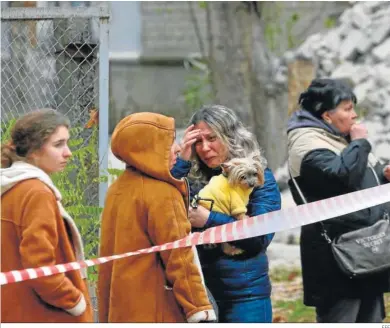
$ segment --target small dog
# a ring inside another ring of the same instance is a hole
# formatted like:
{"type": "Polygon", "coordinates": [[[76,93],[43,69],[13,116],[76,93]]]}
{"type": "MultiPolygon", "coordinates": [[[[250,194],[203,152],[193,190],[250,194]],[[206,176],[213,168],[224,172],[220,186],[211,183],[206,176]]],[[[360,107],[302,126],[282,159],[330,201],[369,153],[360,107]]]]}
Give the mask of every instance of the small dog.
{"type": "MultiPolygon", "coordinates": [[[[222,170],[222,174],[213,177],[205,187],[200,191],[195,199],[197,203],[204,207],[215,211],[233,216],[239,220],[244,218],[247,211],[247,205],[249,201],[249,197],[253,189],[264,184],[264,171],[266,164],[263,162],[259,152],[255,152],[246,158],[234,158],[225,163],[221,164],[222,170]],[[210,201],[212,206],[210,208],[210,201]]],[[[228,255],[239,255],[244,251],[226,242],[222,244],[222,251],[228,255]]]]}

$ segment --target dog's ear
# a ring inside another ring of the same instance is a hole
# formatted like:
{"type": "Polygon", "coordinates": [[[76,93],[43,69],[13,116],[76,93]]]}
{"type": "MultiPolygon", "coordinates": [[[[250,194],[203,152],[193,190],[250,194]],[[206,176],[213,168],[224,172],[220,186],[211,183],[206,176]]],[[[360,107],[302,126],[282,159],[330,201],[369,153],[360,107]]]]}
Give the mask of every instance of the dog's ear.
{"type": "Polygon", "coordinates": [[[261,155],[259,151],[253,151],[250,155],[250,157],[252,160],[260,162],[261,160],[261,155]]]}
{"type": "Polygon", "coordinates": [[[253,151],[250,155],[251,160],[255,162],[257,167],[257,165],[261,166],[261,169],[265,170],[268,164],[267,161],[262,154],[261,151],[253,151]]]}
{"type": "Polygon", "coordinates": [[[261,186],[263,186],[265,181],[264,175],[264,171],[261,169],[259,169],[258,172],[257,177],[258,175],[258,184],[261,186]]]}
{"type": "Polygon", "coordinates": [[[222,172],[227,174],[228,173],[229,173],[231,168],[233,165],[231,163],[227,162],[228,163],[223,163],[221,164],[222,172]]]}
{"type": "Polygon", "coordinates": [[[265,181],[264,172],[263,167],[262,169],[261,165],[257,165],[257,170],[258,184],[261,186],[263,186],[265,181]]]}

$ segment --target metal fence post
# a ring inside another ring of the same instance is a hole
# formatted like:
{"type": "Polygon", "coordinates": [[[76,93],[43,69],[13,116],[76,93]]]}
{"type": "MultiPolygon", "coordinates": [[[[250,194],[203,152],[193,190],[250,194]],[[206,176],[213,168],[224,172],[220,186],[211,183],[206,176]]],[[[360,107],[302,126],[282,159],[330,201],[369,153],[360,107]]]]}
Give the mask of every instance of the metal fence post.
{"type": "MultiPolygon", "coordinates": [[[[108,17],[100,17],[100,31],[99,64],[99,161],[100,165],[99,170],[99,176],[106,175],[108,174],[108,151],[107,147],[109,146],[109,128],[108,130],[109,122],[109,72],[109,36],[108,17]]],[[[99,206],[103,208],[105,196],[108,188],[108,182],[103,182],[101,181],[99,185],[99,206]]]]}

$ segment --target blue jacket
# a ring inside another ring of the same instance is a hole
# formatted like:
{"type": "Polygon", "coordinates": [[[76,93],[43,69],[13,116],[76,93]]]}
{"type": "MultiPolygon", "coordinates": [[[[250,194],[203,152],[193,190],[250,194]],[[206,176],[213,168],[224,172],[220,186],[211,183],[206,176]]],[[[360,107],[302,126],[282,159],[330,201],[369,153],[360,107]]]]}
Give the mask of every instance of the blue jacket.
{"type": "MultiPolygon", "coordinates": [[[[268,274],[268,259],[266,254],[266,250],[273,238],[274,234],[267,234],[269,235],[260,236],[234,242],[233,244],[245,250],[244,254],[232,257],[224,254],[219,247],[210,248],[207,245],[198,247],[200,259],[207,285],[213,294],[216,300],[240,299],[253,298],[262,298],[269,297],[271,293],[271,286],[268,274]]],[[[247,215],[254,216],[281,209],[281,199],[279,190],[276,182],[271,170],[267,168],[265,171],[265,183],[263,187],[254,189],[250,196],[250,198],[247,208],[247,215]]],[[[224,214],[212,211],[209,216],[204,229],[234,222],[235,218],[224,214]]],[[[179,178],[186,177],[191,169],[191,162],[183,160],[179,158],[171,172],[174,177],[179,178]]],[[[190,196],[192,197],[201,189],[190,181],[190,196]]],[[[219,170],[214,170],[213,175],[221,173],[219,170]]]]}

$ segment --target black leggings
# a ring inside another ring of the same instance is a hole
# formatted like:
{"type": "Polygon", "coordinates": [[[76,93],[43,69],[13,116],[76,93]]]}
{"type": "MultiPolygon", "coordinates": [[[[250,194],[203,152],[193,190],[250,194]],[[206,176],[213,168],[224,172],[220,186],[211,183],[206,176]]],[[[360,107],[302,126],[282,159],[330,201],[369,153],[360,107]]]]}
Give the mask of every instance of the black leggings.
{"type": "Polygon", "coordinates": [[[316,308],[317,318],[317,322],[322,323],[381,323],[385,316],[384,297],[382,293],[381,295],[371,296],[367,296],[359,298],[340,299],[330,306],[316,308]]]}

